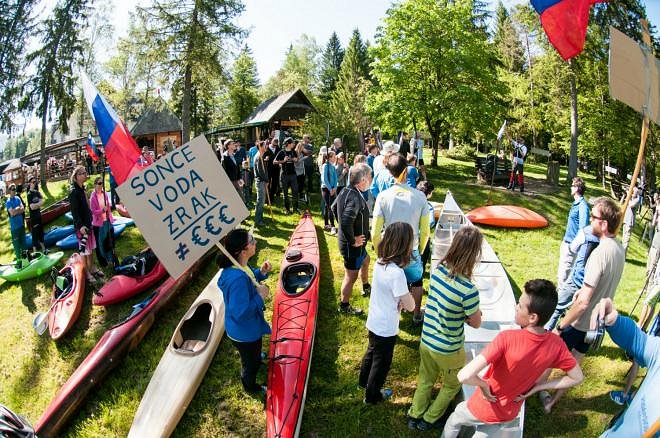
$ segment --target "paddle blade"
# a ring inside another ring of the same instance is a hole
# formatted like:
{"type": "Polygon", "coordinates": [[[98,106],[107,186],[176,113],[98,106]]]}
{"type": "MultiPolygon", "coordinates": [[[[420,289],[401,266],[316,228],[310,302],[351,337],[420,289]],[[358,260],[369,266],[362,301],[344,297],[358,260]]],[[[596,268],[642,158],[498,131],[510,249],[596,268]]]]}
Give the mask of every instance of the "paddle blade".
{"type": "Polygon", "coordinates": [[[48,313],[42,313],[37,314],[34,319],[32,324],[35,331],[39,336],[43,335],[48,328],[48,313]]]}

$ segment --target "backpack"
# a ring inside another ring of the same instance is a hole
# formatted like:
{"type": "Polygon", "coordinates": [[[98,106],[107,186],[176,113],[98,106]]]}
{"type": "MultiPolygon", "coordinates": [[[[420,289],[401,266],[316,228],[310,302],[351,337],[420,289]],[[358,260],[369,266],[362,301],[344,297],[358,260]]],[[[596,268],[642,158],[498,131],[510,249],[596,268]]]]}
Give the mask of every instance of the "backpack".
{"type": "Polygon", "coordinates": [[[156,266],[158,259],[151,249],[147,247],[147,249],[135,255],[125,257],[122,261],[119,266],[115,267],[115,273],[134,277],[143,276],[151,271],[156,266]]]}

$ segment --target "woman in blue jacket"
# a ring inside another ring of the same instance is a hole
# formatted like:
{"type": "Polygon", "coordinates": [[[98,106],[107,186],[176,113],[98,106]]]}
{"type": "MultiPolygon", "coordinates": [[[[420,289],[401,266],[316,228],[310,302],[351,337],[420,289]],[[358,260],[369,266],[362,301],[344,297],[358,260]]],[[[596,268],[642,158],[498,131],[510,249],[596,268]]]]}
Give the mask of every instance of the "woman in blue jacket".
{"type": "Polygon", "coordinates": [[[234,229],[227,234],[224,241],[225,248],[240,265],[243,269],[238,267],[222,252],[218,257],[218,266],[223,269],[218,281],[218,286],[222,291],[225,304],[225,327],[226,333],[239,352],[242,366],[241,379],[244,389],[249,392],[265,393],[266,387],[255,382],[261,363],[262,335],[271,333],[271,329],[264,317],[264,303],[270,293],[268,286],[254,282],[244,268],[250,269],[257,282],[264,280],[272,268],[268,261],[264,262],[260,269],[250,267],[247,262],[256,252],[256,239],[245,229],[234,229]]]}

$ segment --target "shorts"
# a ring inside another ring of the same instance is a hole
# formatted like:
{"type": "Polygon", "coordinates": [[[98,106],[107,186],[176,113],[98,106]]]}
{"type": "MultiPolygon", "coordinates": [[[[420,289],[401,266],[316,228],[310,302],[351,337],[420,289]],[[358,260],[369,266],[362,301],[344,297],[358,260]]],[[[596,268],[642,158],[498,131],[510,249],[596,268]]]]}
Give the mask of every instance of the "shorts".
{"type": "Polygon", "coordinates": [[[416,287],[422,286],[423,282],[423,267],[420,255],[417,249],[413,250],[409,264],[404,268],[404,272],[409,285],[416,287]]]}
{"type": "Polygon", "coordinates": [[[584,342],[585,332],[578,330],[571,326],[567,326],[560,334],[562,339],[568,347],[569,351],[573,349],[585,355],[589,350],[590,344],[584,342]]]}
{"type": "Polygon", "coordinates": [[[87,235],[87,239],[86,244],[83,248],[81,241],[81,235],[77,234],[78,240],[79,254],[85,256],[92,255],[96,247],[96,240],[93,232],[90,226],[87,235]]]}
{"type": "Polygon", "coordinates": [[[352,254],[346,255],[342,254],[344,261],[344,267],[348,270],[353,270],[355,271],[360,269],[364,261],[367,256],[366,248],[363,246],[358,249],[359,252],[353,251],[348,251],[352,254]]]}
{"type": "Polygon", "coordinates": [[[424,160],[423,158],[419,158],[417,162],[419,166],[424,166],[424,160]]]}

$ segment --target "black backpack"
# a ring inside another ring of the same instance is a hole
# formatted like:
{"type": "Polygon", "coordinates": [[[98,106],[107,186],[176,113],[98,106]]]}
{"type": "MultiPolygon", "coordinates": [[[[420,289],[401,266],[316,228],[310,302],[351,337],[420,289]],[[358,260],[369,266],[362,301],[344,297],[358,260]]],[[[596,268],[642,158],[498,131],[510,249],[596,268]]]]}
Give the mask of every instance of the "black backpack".
{"type": "Polygon", "coordinates": [[[151,249],[147,247],[147,249],[135,255],[125,257],[122,261],[119,266],[115,267],[115,273],[135,277],[142,276],[151,271],[156,266],[158,259],[151,249]]]}

